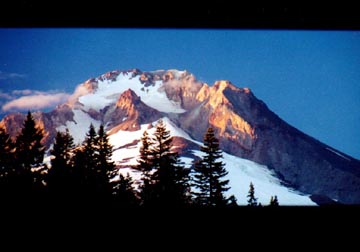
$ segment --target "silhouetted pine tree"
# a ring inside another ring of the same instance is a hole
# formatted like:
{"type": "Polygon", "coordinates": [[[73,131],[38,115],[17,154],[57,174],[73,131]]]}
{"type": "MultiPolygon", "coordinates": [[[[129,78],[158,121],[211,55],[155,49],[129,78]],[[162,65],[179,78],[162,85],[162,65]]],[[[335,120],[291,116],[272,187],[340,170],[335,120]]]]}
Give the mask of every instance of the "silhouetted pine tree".
{"type": "Polygon", "coordinates": [[[33,193],[38,192],[42,187],[42,183],[43,177],[41,172],[44,168],[43,160],[44,156],[45,148],[41,142],[44,136],[43,130],[36,126],[35,122],[30,112],[28,112],[27,116],[24,122],[23,127],[20,133],[17,137],[16,142],[16,153],[15,151],[17,182],[18,182],[17,187],[24,193],[33,193]]]}
{"type": "Polygon", "coordinates": [[[174,158],[175,160],[173,168],[174,168],[175,174],[174,178],[175,182],[176,189],[175,194],[178,198],[178,203],[175,203],[181,206],[186,206],[190,205],[191,202],[192,204],[191,185],[190,178],[189,173],[190,175],[190,169],[185,169],[184,164],[180,159],[178,153],[174,153],[174,158]]]}
{"type": "Polygon", "coordinates": [[[94,126],[91,124],[89,128],[89,130],[86,135],[86,138],[84,142],[84,152],[87,159],[86,164],[88,169],[94,172],[98,163],[97,141],[97,135],[94,126]]]}
{"type": "Polygon", "coordinates": [[[247,202],[248,202],[248,206],[254,207],[252,206],[258,206],[257,198],[255,198],[255,193],[254,186],[251,181],[250,186],[250,187],[247,197],[249,198],[247,202]]]}
{"type": "Polygon", "coordinates": [[[140,196],[143,202],[142,203],[146,205],[149,200],[151,200],[153,182],[151,180],[151,171],[154,169],[152,160],[153,158],[150,150],[151,144],[151,142],[148,134],[145,130],[141,139],[142,145],[140,148],[140,156],[138,160],[137,161],[138,163],[137,168],[142,172],[142,176],[141,178],[143,183],[140,187],[140,196]]]}
{"type": "Polygon", "coordinates": [[[73,183],[72,182],[73,195],[76,199],[76,197],[82,198],[88,194],[88,187],[89,187],[88,183],[88,179],[90,171],[88,170],[90,170],[87,163],[87,158],[84,151],[84,146],[77,146],[74,151],[73,164],[72,174],[71,178],[73,183]]]}
{"type": "Polygon", "coordinates": [[[99,193],[96,176],[96,172],[98,163],[97,138],[97,135],[94,126],[91,124],[85,138],[83,145],[77,148],[75,152],[74,162],[75,166],[74,169],[77,174],[81,180],[81,186],[80,190],[84,197],[84,199],[89,199],[95,197],[93,196],[98,196],[99,193]]]}
{"type": "Polygon", "coordinates": [[[57,132],[54,143],[53,147],[50,151],[50,153],[53,157],[51,160],[51,167],[48,172],[47,184],[49,191],[52,195],[63,196],[68,196],[73,193],[73,180],[74,178],[72,172],[73,167],[72,160],[73,151],[75,147],[72,137],[67,128],[65,133],[61,132],[57,132]]]}
{"type": "Polygon", "coordinates": [[[115,164],[111,159],[113,151],[113,147],[110,145],[109,141],[108,136],[105,131],[103,125],[100,126],[96,140],[96,144],[98,152],[98,163],[96,167],[97,181],[100,190],[103,191],[104,195],[110,196],[112,192],[112,188],[110,182],[112,176],[115,168],[115,164]]]}
{"type": "Polygon", "coordinates": [[[194,201],[196,205],[204,206],[208,206],[209,204],[209,194],[210,190],[209,181],[209,172],[210,170],[203,164],[202,160],[196,160],[194,164],[194,173],[192,178],[193,184],[197,190],[192,192],[192,193],[194,197],[194,201]]]}
{"type": "Polygon", "coordinates": [[[278,200],[276,194],[274,197],[272,196],[271,195],[270,202],[269,206],[274,207],[279,206],[278,200]]]}
{"type": "Polygon", "coordinates": [[[137,197],[133,187],[133,181],[130,175],[128,173],[126,177],[124,177],[121,173],[119,176],[119,180],[115,182],[112,182],[115,184],[114,189],[114,193],[115,201],[116,205],[117,205],[123,208],[133,207],[137,207],[140,203],[138,198],[137,197]]]}
{"type": "Polygon", "coordinates": [[[238,207],[237,200],[235,196],[233,195],[231,195],[228,200],[228,206],[231,207],[238,207]]]}
{"type": "Polygon", "coordinates": [[[112,146],[109,144],[108,137],[102,125],[101,125],[97,134],[94,127],[91,123],[85,139],[83,145],[78,147],[75,152],[74,161],[74,173],[81,179],[81,190],[86,200],[91,199],[101,200],[105,199],[109,199],[112,193],[112,188],[110,182],[110,177],[112,176],[115,165],[111,160],[112,152],[112,146]]]}
{"type": "Polygon", "coordinates": [[[195,202],[200,205],[205,206],[214,206],[218,207],[227,205],[228,199],[226,199],[223,193],[229,189],[228,185],[229,181],[223,179],[228,173],[223,162],[218,160],[222,157],[222,152],[219,147],[219,140],[215,137],[214,130],[210,127],[207,131],[204,137],[204,144],[200,149],[204,154],[203,158],[202,158],[195,163],[194,170],[193,182],[194,186],[199,190],[193,193],[195,197],[195,202]]]}
{"type": "Polygon", "coordinates": [[[185,169],[178,158],[178,154],[172,150],[172,138],[163,121],[160,119],[157,123],[155,132],[152,138],[152,143],[150,151],[153,158],[152,164],[155,169],[154,173],[151,176],[151,180],[155,183],[152,185],[153,193],[151,197],[151,205],[162,206],[183,206],[189,203],[189,188],[188,177],[189,171],[185,169]]]}

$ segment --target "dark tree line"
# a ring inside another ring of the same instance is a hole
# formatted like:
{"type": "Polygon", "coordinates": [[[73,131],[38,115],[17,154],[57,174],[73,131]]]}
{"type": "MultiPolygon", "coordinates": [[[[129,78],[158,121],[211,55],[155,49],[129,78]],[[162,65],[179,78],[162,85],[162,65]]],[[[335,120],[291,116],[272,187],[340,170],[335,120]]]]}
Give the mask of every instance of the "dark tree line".
{"type": "MultiPolygon", "coordinates": [[[[142,206],[150,208],[157,207],[234,207],[238,206],[234,195],[227,198],[224,193],[229,190],[228,181],[224,178],[228,173],[225,168],[225,164],[221,161],[222,153],[217,139],[212,128],[208,129],[204,137],[203,146],[201,146],[202,157],[194,163],[193,168],[185,168],[172,144],[172,138],[163,121],[159,119],[152,137],[145,131],[141,139],[142,144],[139,155],[137,169],[143,173],[137,191],[130,175],[124,176],[119,174],[111,158],[113,150],[102,124],[97,131],[91,124],[82,144],[75,146],[74,141],[68,130],[64,132],[57,132],[53,145],[50,151],[51,157],[50,168],[43,163],[45,148],[42,142],[44,131],[37,126],[30,112],[29,112],[15,141],[11,140],[4,127],[0,127],[0,199],[14,198],[19,199],[39,197],[51,199],[58,202],[111,202],[125,208],[142,206]]],[[[248,206],[259,206],[254,195],[254,188],[251,182],[248,198],[248,206]]],[[[278,206],[278,201],[276,195],[270,199],[270,206],[278,206]]]]}
{"type": "Polygon", "coordinates": [[[0,127],[0,166],[1,170],[0,177],[1,180],[0,191],[2,198],[13,197],[22,198],[26,198],[38,196],[43,193],[44,171],[46,168],[43,162],[45,152],[45,148],[41,142],[43,138],[44,134],[43,130],[35,126],[35,122],[32,117],[31,113],[29,112],[25,120],[22,128],[15,141],[11,140],[5,129],[0,127]]]}

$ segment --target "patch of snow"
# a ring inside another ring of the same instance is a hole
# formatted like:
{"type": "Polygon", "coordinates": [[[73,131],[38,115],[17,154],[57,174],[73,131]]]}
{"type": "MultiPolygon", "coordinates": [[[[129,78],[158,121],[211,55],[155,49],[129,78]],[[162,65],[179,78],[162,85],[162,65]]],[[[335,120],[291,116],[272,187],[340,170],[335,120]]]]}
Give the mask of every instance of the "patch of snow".
{"type": "Polygon", "coordinates": [[[114,161],[116,165],[121,165],[132,166],[137,165],[137,160],[139,156],[139,150],[141,145],[137,145],[136,148],[130,148],[132,149],[124,148],[118,149],[114,151],[112,157],[112,161],[114,161]]]}
{"type": "Polygon", "coordinates": [[[62,125],[56,128],[57,131],[65,132],[66,128],[68,128],[71,135],[74,139],[74,143],[76,144],[80,144],[85,140],[86,134],[89,130],[90,123],[94,126],[96,131],[98,130],[101,124],[101,122],[92,118],[86,113],[83,111],[79,109],[73,109],[74,117],[74,121],[68,121],[67,120],[66,125],[62,125]]]}
{"type": "Polygon", "coordinates": [[[136,94],[140,96],[142,101],[147,105],[161,112],[170,113],[183,113],[186,111],[185,110],[181,108],[180,102],[177,102],[169,100],[166,94],[164,89],[162,87],[163,84],[161,80],[155,82],[155,87],[150,89],[144,94],[139,94],[138,92],[134,91],[136,94]]]}
{"type": "MultiPolygon", "coordinates": [[[[294,205],[298,206],[303,205],[309,206],[310,205],[316,205],[309,197],[308,195],[303,195],[282,185],[279,180],[266,166],[258,164],[255,162],[237,157],[223,152],[223,162],[225,163],[225,167],[228,172],[226,179],[229,179],[229,186],[231,187],[225,194],[226,196],[235,195],[238,205],[247,205],[247,198],[250,182],[253,183],[255,190],[255,197],[258,198],[258,202],[264,206],[269,204],[271,196],[277,196],[280,205],[294,205]]],[[[201,157],[203,153],[199,151],[193,151],[194,154],[201,157]]]]}
{"type": "Polygon", "coordinates": [[[193,160],[192,158],[186,157],[180,157],[180,161],[184,164],[185,168],[190,168],[192,166],[193,160]]]}
{"type": "Polygon", "coordinates": [[[118,175],[111,179],[111,181],[115,181],[119,180],[119,176],[120,174],[124,176],[125,177],[129,174],[131,178],[132,178],[134,182],[133,187],[135,190],[139,190],[139,186],[141,183],[141,179],[142,173],[139,171],[134,169],[128,168],[122,168],[118,170],[118,175]]]}
{"type": "Polygon", "coordinates": [[[43,163],[48,166],[51,166],[51,161],[54,156],[50,155],[46,155],[45,157],[44,155],[43,163]]]}
{"type": "MultiPolygon", "coordinates": [[[[202,143],[197,141],[193,139],[184,131],[180,128],[175,125],[168,117],[163,117],[162,119],[166,126],[167,130],[169,130],[171,135],[171,136],[175,136],[182,137],[197,144],[202,145],[202,143]]],[[[156,123],[157,122],[153,123],[155,125],[156,123]]]]}
{"type": "Polygon", "coordinates": [[[326,148],[326,149],[339,156],[343,158],[344,159],[349,160],[347,161],[352,161],[350,159],[346,157],[332,149],[328,148],[326,148]]]}
{"type": "Polygon", "coordinates": [[[143,174],[139,171],[134,169],[128,168],[123,168],[119,169],[119,174],[122,174],[123,176],[127,176],[128,173],[133,179],[133,180],[137,181],[141,180],[141,175],[143,174]]]}
{"type": "MultiPolygon", "coordinates": [[[[130,149],[128,148],[123,148],[119,149],[119,147],[124,146],[136,140],[140,140],[144,132],[146,129],[150,137],[154,134],[156,128],[147,129],[149,124],[143,124],[138,131],[121,131],[121,130],[116,133],[109,136],[109,143],[113,146],[115,150],[113,154],[112,160],[122,165],[136,165],[137,163],[136,159],[138,158],[141,145],[141,141],[139,141],[135,147],[130,149]]],[[[181,129],[176,126],[169,118],[163,117],[162,119],[166,126],[167,130],[169,130],[171,136],[175,136],[184,138],[198,144],[202,144],[194,140],[185,132],[181,129]]],[[[155,121],[151,123],[156,126],[157,121],[155,121]]]]}

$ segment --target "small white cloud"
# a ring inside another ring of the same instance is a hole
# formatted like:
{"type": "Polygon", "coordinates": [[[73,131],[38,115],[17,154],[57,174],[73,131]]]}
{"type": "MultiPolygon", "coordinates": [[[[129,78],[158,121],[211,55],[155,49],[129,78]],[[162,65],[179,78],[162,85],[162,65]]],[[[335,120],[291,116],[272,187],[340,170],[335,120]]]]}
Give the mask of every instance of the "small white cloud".
{"type": "Polygon", "coordinates": [[[0,80],[12,79],[17,78],[25,78],[26,76],[27,75],[16,73],[9,73],[0,71],[0,80]]]}
{"type": "Polygon", "coordinates": [[[13,90],[11,93],[14,95],[23,95],[21,96],[26,95],[31,95],[37,93],[35,92],[40,92],[38,91],[26,89],[24,90],[13,90]]]}
{"type": "Polygon", "coordinates": [[[78,85],[73,94],[69,97],[69,102],[70,104],[74,104],[80,96],[83,96],[91,92],[84,86],[82,85],[78,85]]]}
{"type": "Polygon", "coordinates": [[[49,93],[37,91],[32,91],[34,92],[38,92],[38,93],[20,97],[4,104],[2,107],[3,112],[4,111],[23,110],[35,109],[37,110],[55,106],[59,104],[64,103],[70,96],[69,94],[65,93],[49,93]]]}
{"type": "Polygon", "coordinates": [[[14,98],[13,97],[7,93],[4,93],[0,91],[0,99],[10,100],[14,98]]]}
{"type": "Polygon", "coordinates": [[[20,90],[14,90],[9,93],[0,93],[0,99],[9,101],[5,103],[1,108],[3,112],[9,112],[20,110],[42,110],[40,109],[55,107],[55,106],[66,102],[70,104],[75,104],[79,97],[87,94],[91,92],[89,89],[82,85],[78,85],[75,90],[72,94],[65,93],[57,90],[41,91],[28,89],[20,90]]]}

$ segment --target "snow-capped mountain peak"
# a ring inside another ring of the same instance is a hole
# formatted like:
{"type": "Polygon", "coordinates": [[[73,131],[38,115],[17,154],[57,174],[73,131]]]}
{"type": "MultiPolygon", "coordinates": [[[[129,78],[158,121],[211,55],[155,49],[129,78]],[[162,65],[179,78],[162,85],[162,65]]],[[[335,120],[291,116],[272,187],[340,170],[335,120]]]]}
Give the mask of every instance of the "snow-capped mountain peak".
{"type": "MultiPolygon", "coordinates": [[[[281,204],[310,204],[309,199],[306,195],[316,194],[345,203],[360,203],[360,161],[338,151],[301,132],[282,120],[273,112],[247,88],[240,88],[226,80],[217,81],[212,85],[198,81],[189,71],[168,70],[144,71],[137,69],[122,71],[117,70],[108,72],[98,77],[89,79],[76,87],[74,92],[66,104],[60,105],[51,112],[33,114],[39,124],[46,130],[45,145],[50,146],[57,130],[63,131],[68,128],[76,143],[81,144],[91,123],[97,128],[102,124],[105,126],[115,150],[113,157],[121,171],[132,171],[136,178],[136,171],[131,170],[136,161],[140,144],[139,140],[144,130],[151,132],[157,120],[163,118],[170,130],[185,163],[191,165],[192,160],[198,156],[199,146],[208,127],[212,127],[220,141],[220,147],[225,151],[224,160],[229,170],[232,191],[238,198],[243,197],[250,180],[254,183],[260,198],[267,199],[272,187],[272,194],[278,193],[281,204]],[[259,175],[265,170],[269,172],[267,176],[259,175]]],[[[16,136],[25,116],[21,114],[10,114],[1,121],[12,137],[16,136]]]]}
{"type": "Polygon", "coordinates": [[[184,76],[185,72],[167,71],[156,71],[157,75],[150,72],[142,72],[136,69],[131,71],[112,71],[97,78],[91,79],[78,86],[75,92],[76,95],[71,97],[70,102],[72,104],[77,104],[76,108],[79,108],[85,111],[94,110],[99,112],[104,107],[114,104],[122,93],[129,89],[130,89],[147,105],[159,111],[163,112],[182,113],[186,111],[180,107],[181,106],[179,102],[169,99],[165,90],[164,83],[168,82],[172,80],[181,78],[181,76],[184,76]]]}

